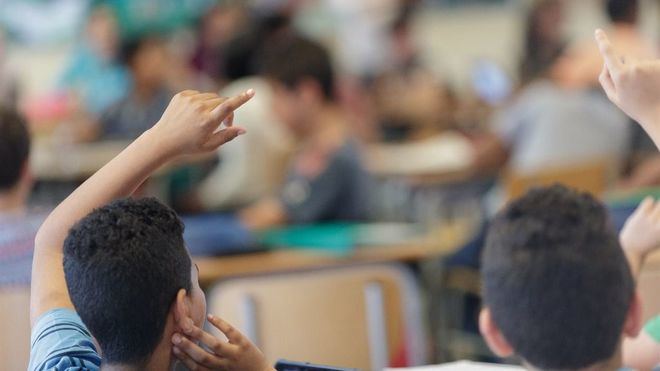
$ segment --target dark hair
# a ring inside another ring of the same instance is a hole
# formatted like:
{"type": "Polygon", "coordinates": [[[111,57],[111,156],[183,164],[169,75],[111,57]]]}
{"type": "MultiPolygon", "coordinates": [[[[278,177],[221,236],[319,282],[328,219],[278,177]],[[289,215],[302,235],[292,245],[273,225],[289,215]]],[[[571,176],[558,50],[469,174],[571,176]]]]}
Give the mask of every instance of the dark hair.
{"type": "Polygon", "coordinates": [[[21,177],[24,166],[28,160],[30,149],[30,137],[25,120],[22,116],[13,109],[0,107],[0,164],[0,192],[9,190],[16,185],[21,177]]]}
{"type": "Polygon", "coordinates": [[[636,23],[638,15],[638,9],[639,5],[637,0],[607,0],[606,8],[608,16],[612,22],[631,23],[633,24],[636,23]]]}
{"type": "Polygon", "coordinates": [[[535,367],[546,369],[575,369],[590,366],[610,359],[616,351],[634,292],[634,281],[616,234],[610,225],[605,208],[593,196],[556,185],[551,187],[535,189],[512,203],[497,215],[490,227],[482,260],[483,291],[485,304],[490,310],[494,321],[518,355],[535,367]]]}
{"type": "Polygon", "coordinates": [[[334,73],[330,56],[327,50],[318,43],[298,36],[285,35],[273,41],[264,51],[262,71],[265,75],[281,82],[289,88],[293,88],[305,79],[311,79],[318,83],[326,99],[334,99],[334,73]]]}
{"type": "Polygon", "coordinates": [[[185,248],[182,235],[184,226],[174,211],[153,198],[138,199],[122,199],[95,210],[80,221],[72,228],[64,244],[64,268],[67,285],[72,301],[81,318],[99,343],[105,362],[112,364],[140,365],[147,361],[162,337],[168,312],[180,289],[191,290],[191,260],[185,248]]]}
{"type": "Polygon", "coordinates": [[[524,39],[524,53],[520,63],[519,70],[521,82],[526,83],[543,76],[546,75],[551,68],[564,53],[566,44],[563,40],[552,40],[547,38],[543,33],[539,27],[542,18],[552,12],[562,12],[562,2],[559,0],[542,0],[534,3],[528,14],[526,19],[524,39]]]}
{"type": "Polygon", "coordinates": [[[229,40],[221,57],[220,69],[219,74],[230,81],[257,74],[259,71],[259,60],[264,46],[269,44],[270,40],[280,34],[287,31],[290,21],[289,17],[282,15],[274,15],[266,17],[257,18],[249,24],[246,30],[229,40]]]}
{"type": "Polygon", "coordinates": [[[146,35],[138,38],[128,40],[122,43],[119,52],[119,61],[123,64],[127,66],[132,67],[138,54],[145,48],[152,45],[159,45],[163,43],[163,39],[156,35],[146,35]]]}

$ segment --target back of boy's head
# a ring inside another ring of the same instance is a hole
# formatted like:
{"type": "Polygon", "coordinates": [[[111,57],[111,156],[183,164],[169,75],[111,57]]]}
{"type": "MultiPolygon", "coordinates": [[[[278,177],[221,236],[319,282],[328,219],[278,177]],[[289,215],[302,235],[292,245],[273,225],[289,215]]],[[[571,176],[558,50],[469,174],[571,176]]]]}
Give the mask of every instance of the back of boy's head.
{"type": "Polygon", "coordinates": [[[272,41],[263,52],[261,70],[263,74],[281,83],[288,88],[292,89],[305,80],[311,80],[318,84],[325,100],[333,100],[335,95],[335,77],[331,59],[327,49],[317,42],[298,36],[286,34],[272,41]]]}
{"type": "Polygon", "coordinates": [[[482,260],[482,274],[484,302],[489,309],[494,322],[516,353],[532,366],[543,369],[578,369],[609,360],[617,351],[629,307],[634,294],[634,281],[615,232],[610,226],[605,208],[592,196],[574,191],[562,186],[534,189],[521,198],[513,202],[496,216],[490,228],[482,260]]]}
{"type": "Polygon", "coordinates": [[[13,109],[0,107],[0,193],[8,191],[17,185],[22,175],[29,156],[30,148],[30,136],[24,118],[13,109]]]}
{"type": "Polygon", "coordinates": [[[185,248],[182,236],[184,226],[174,211],[152,198],[138,199],[122,199],[95,210],[76,224],[71,230],[64,243],[64,268],[68,289],[73,303],[82,320],[98,341],[106,363],[136,365],[146,362],[162,338],[169,311],[179,289],[191,289],[191,260],[185,248]]]}
{"type": "Polygon", "coordinates": [[[638,14],[638,10],[639,4],[637,0],[606,0],[606,8],[607,14],[609,18],[612,22],[619,23],[628,23],[633,24],[637,22],[638,14]]]}

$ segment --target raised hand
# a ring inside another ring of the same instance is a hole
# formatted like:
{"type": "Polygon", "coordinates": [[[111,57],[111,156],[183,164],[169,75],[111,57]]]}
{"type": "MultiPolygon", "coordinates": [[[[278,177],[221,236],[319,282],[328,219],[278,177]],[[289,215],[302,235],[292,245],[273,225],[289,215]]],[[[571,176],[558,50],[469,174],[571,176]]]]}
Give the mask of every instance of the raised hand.
{"type": "Polygon", "coordinates": [[[254,96],[254,91],[251,89],[241,94],[230,98],[223,98],[211,93],[201,93],[189,90],[181,92],[174,96],[158,123],[150,130],[150,134],[156,137],[159,143],[163,146],[163,150],[170,155],[187,155],[208,152],[216,149],[221,145],[245,133],[244,129],[232,125],[234,111],[248,101],[254,96]],[[223,129],[219,128],[224,121],[226,127],[223,129]]]}
{"type": "Polygon", "coordinates": [[[656,145],[660,147],[660,60],[639,60],[617,53],[604,31],[598,29],[595,34],[597,43],[604,60],[604,65],[599,80],[609,99],[633,119],[640,123],[653,139],[656,145]]]}
{"type": "Polygon", "coordinates": [[[647,255],[651,252],[660,248],[660,202],[656,202],[652,197],[647,197],[627,220],[620,234],[620,242],[627,256],[634,274],[638,273],[647,255]]]}
{"type": "Polygon", "coordinates": [[[228,323],[217,317],[209,315],[208,320],[212,325],[220,330],[227,337],[228,342],[217,338],[194,325],[190,325],[184,330],[184,334],[175,333],[172,338],[174,355],[191,370],[198,371],[216,370],[237,371],[270,371],[274,368],[268,364],[262,352],[241,333],[228,323]],[[198,343],[204,345],[208,350],[203,349],[198,343]]]}

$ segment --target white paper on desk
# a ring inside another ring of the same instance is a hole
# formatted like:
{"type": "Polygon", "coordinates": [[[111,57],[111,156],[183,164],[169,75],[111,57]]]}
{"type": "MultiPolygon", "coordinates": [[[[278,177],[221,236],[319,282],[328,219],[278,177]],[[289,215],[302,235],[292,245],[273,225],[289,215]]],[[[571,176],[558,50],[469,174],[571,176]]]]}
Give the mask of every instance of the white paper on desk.
{"type": "Polygon", "coordinates": [[[409,371],[481,371],[489,371],[493,370],[497,371],[518,370],[525,370],[517,366],[493,364],[482,363],[478,363],[467,361],[458,361],[460,362],[449,363],[438,365],[404,368],[388,368],[384,371],[400,371],[404,370],[409,371]]]}

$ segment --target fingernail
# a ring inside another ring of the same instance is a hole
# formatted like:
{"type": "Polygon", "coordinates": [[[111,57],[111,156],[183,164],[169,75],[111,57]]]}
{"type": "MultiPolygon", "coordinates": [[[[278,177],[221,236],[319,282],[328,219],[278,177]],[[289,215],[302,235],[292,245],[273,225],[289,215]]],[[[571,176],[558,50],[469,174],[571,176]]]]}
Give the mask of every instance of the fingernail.
{"type": "Polygon", "coordinates": [[[237,135],[241,136],[242,135],[243,135],[247,133],[245,129],[238,129],[237,135]]]}
{"type": "Polygon", "coordinates": [[[212,321],[214,320],[214,316],[212,314],[208,314],[207,317],[208,320],[212,321]]]}
{"type": "Polygon", "coordinates": [[[248,89],[245,94],[249,97],[250,97],[254,96],[255,92],[254,89],[248,89]]]}
{"type": "Polygon", "coordinates": [[[181,336],[178,334],[174,334],[172,338],[172,342],[175,344],[180,344],[182,339],[181,340],[181,336]]]}

